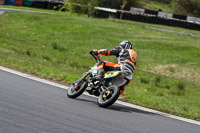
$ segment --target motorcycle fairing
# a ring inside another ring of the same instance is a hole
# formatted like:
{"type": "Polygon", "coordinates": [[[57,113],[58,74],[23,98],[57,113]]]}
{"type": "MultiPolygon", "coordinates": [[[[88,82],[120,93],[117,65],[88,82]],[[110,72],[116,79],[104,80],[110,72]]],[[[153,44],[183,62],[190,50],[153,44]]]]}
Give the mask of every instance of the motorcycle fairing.
{"type": "Polygon", "coordinates": [[[104,77],[105,79],[110,78],[117,76],[120,72],[121,71],[108,71],[108,72],[104,74],[104,77]]]}

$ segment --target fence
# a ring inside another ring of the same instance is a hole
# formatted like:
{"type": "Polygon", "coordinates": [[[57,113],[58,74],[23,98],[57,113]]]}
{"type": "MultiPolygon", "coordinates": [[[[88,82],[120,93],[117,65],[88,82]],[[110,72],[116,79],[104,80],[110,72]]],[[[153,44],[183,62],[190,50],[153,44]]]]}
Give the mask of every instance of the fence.
{"type": "Polygon", "coordinates": [[[148,23],[165,25],[170,26],[186,28],[190,29],[199,30],[200,30],[200,19],[195,17],[187,16],[176,14],[167,13],[160,11],[156,11],[148,10],[137,8],[131,8],[131,10],[130,11],[126,11],[111,9],[104,8],[98,7],[97,9],[96,7],[96,12],[94,16],[96,17],[105,18],[113,17],[114,18],[120,18],[120,15],[123,11],[123,15],[122,19],[126,20],[130,20],[142,22],[148,23]]]}
{"type": "Polygon", "coordinates": [[[49,9],[58,9],[59,5],[64,5],[64,4],[63,0],[0,0],[0,5],[4,4],[9,5],[26,6],[38,8],[49,9]]]}

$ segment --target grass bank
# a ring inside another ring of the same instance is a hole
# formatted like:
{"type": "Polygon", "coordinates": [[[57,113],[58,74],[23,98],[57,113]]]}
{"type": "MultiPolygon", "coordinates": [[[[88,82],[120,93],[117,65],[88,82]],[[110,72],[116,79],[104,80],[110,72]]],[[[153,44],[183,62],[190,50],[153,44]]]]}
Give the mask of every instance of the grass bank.
{"type": "MultiPolygon", "coordinates": [[[[79,16],[71,14],[59,15],[16,13],[6,13],[0,16],[0,66],[7,66],[34,74],[44,78],[56,80],[67,84],[72,82],[81,76],[83,72],[87,71],[95,62],[89,54],[90,49],[115,48],[119,42],[126,39],[132,41],[138,54],[137,63],[137,68],[134,74],[134,78],[132,82],[127,88],[124,93],[124,97],[122,100],[177,115],[197,120],[200,120],[200,60],[200,39],[180,34],[176,34],[158,31],[146,28],[145,26],[159,27],[166,29],[169,27],[146,24],[135,22],[110,19],[94,19],[83,16],[79,16]]],[[[194,31],[178,28],[169,28],[173,30],[190,33],[194,31]]],[[[115,57],[101,57],[103,59],[115,62],[115,57]]],[[[195,31],[196,34],[200,34],[200,32],[195,31]]]]}

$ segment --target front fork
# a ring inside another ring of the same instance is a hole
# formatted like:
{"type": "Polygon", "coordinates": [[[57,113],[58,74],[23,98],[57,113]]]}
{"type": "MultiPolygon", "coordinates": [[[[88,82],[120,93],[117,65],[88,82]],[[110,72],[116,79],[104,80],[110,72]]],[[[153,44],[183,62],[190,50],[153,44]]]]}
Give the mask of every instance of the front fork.
{"type": "Polygon", "coordinates": [[[89,71],[85,73],[78,81],[75,85],[74,90],[77,91],[80,89],[80,86],[83,80],[84,80],[89,76],[91,75],[91,72],[89,71]]]}

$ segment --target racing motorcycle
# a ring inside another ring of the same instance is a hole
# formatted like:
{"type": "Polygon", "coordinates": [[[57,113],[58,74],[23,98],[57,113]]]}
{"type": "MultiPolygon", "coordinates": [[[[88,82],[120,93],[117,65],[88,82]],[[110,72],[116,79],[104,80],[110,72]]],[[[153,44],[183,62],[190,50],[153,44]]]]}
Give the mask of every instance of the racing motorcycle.
{"type": "Polygon", "coordinates": [[[96,80],[95,76],[100,72],[102,68],[98,68],[98,64],[101,64],[102,62],[99,55],[97,55],[91,51],[90,53],[96,61],[97,62],[88,72],[84,73],[82,77],[78,80],[71,84],[67,91],[67,96],[70,98],[75,98],[79,96],[85,91],[86,91],[91,95],[97,96],[98,97],[97,102],[99,106],[105,108],[113,104],[118,98],[120,94],[120,91],[119,86],[123,84],[127,81],[123,79],[131,73],[127,72],[115,71],[110,71],[104,72],[104,74],[101,79],[96,80]]]}

